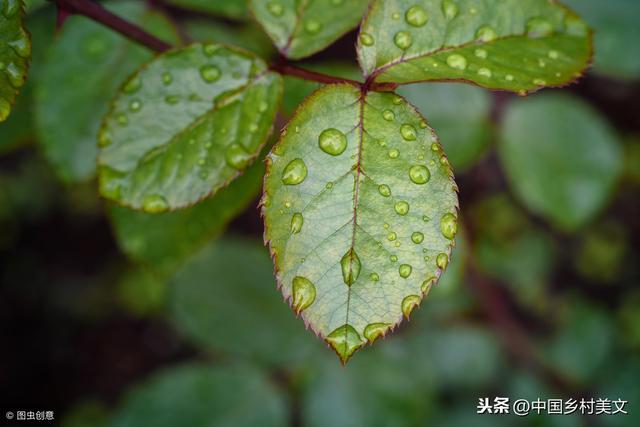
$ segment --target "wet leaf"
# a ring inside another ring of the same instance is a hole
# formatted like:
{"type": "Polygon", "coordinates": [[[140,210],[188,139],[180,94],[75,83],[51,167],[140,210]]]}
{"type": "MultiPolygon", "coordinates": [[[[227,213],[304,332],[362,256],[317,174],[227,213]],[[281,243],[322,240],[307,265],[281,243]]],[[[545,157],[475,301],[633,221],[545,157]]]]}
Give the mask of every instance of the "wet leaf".
{"type": "Polygon", "coordinates": [[[213,197],[186,209],[154,215],[111,205],[110,216],[116,237],[122,250],[133,259],[161,273],[170,273],[207,242],[223,232],[227,224],[256,198],[261,185],[264,168],[263,163],[257,162],[241,176],[213,197]]]}
{"type": "Polygon", "coordinates": [[[574,230],[588,223],[607,202],[622,171],[621,144],[604,118],[579,99],[561,95],[546,95],[512,102],[506,111],[499,149],[500,158],[515,193],[531,211],[544,217],[560,228],[569,231],[574,230]]]}
{"type": "Polygon", "coordinates": [[[265,236],[275,260],[278,281],[284,295],[312,328],[333,347],[344,362],[368,340],[373,341],[394,327],[420,303],[423,294],[439,276],[448,263],[454,236],[457,230],[457,194],[449,164],[434,134],[414,108],[399,96],[389,93],[369,93],[364,97],[358,88],[348,85],[331,85],[317,91],[300,107],[267,160],[267,174],[262,202],[266,226],[265,236]]]}
{"type": "Polygon", "coordinates": [[[327,47],[359,23],[368,5],[368,0],[252,0],[250,5],[254,15],[258,21],[264,28],[282,54],[289,58],[298,59],[309,56],[327,47]]]}
{"type": "MultiPolygon", "coordinates": [[[[139,65],[152,57],[153,53],[109,29],[82,16],[69,16],[64,26],[52,43],[35,88],[37,132],[46,156],[53,166],[60,178],[66,181],[78,181],[90,179],[95,175],[97,150],[97,138],[100,121],[108,108],[108,102],[116,91],[119,83],[139,65]]],[[[160,38],[170,41],[178,41],[178,36],[170,22],[160,13],[147,9],[142,1],[104,3],[107,8],[117,14],[137,23],[160,38]]]]}
{"type": "Polygon", "coordinates": [[[195,427],[223,426],[228,427],[280,427],[288,424],[288,416],[285,399],[281,392],[272,384],[264,373],[250,366],[216,366],[191,364],[174,367],[158,372],[128,393],[120,407],[116,411],[110,423],[110,427],[136,427],[140,426],[173,427],[180,425],[195,427]]]}
{"type": "Polygon", "coordinates": [[[434,80],[457,80],[470,82],[488,88],[527,93],[548,86],[562,86],[576,79],[587,66],[591,57],[591,31],[579,17],[558,3],[545,0],[505,0],[498,2],[479,2],[472,0],[419,0],[376,0],[361,28],[358,45],[359,60],[365,74],[377,82],[407,83],[434,80]]]}
{"type": "Polygon", "coordinates": [[[26,81],[31,53],[31,39],[23,23],[24,12],[22,0],[2,0],[0,4],[0,122],[6,121],[20,90],[26,81]]]}
{"type": "Polygon", "coordinates": [[[160,213],[189,206],[214,194],[234,179],[255,160],[268,137],[281,96],[282,85],[280,76],[268,70],[264,62],[250,53],[216,44],[195,44],[160,55],[139,70],[124,83],[104,121],[99,137],[99,173],[101,194],[121,205],[151,213],[160,213]]]}
{"type": "MultiPolygon", "coordinates": [[[[197,12],[210,13],[236,19],[246,19],[249,17],[247,3],[245,0],[168,0],[167,3],[197,12]]],[[[218,25],[217,23],[213,25],[218,25]]]]}

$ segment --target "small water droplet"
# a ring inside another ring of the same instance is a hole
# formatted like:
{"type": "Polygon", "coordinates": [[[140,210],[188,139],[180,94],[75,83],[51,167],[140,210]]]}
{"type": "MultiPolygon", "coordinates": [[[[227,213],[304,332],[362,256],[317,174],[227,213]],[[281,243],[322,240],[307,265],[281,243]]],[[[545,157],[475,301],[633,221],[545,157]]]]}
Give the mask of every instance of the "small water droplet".
{"type": "Polygon", "coordinates": [[[409,170],[409,176],[412,182],[416,184],[421,185],[426,184],[430,179],[430,173],[427,167],[422,165],[414,165],[409,170]]]}
{"type": "Polygon", "coordinates": [[[506,80],[511,82],[512,81],[514,80],[514,76],[510,74],[507,74],[505,77],[506,80]]]}
{"type": "Polygon", "coordinates": [[[387,239],[390,241],[395,241],[397,237],[397,234],[395,232],[391,232],[387,235],[387,239]]]}
{"type": "Polygon", "coordinates": [[[143,198],[142,205],[144,212],[152,214],[157,214],[165,212],[169,209],[169,205],[164,197],[160,195],[148,195],[143,198]]]}
{"type": "Polygon", "coordinates": [[[403,100],[404,99],[400,96],[396,94],[395,93],[392,97],[392,104],[397,105],[398,105],[402,104],[403,100]]]}
{"type": "Polygon", "coordinates": [[[232,143],[225,151],[225,160],[227,165],[237,170],[241,170],[246,168],[250,164],[252,156],[245,149],[242,145],[237,143],[232,143]]]}
{"type": "Polygon", "coordinates": [[[488,57],[488,53],[487,50],[478,48],[479,49],[475,49],[474,54],[477,57],[482,59],[486,59],[488,57]]]}
{"type": "Polygon", "coordinates": [[[383,111],[383,116],[384,120],[389,121],[393,121],[395,118],[395,114],[390,110],[388,109],[383,111]]]}
{"type": "Polygon", "coordinates": [[[318,138],[318,144],[322,151],[333,156],[337,156],[343,153],[347,146],[347,139],[344,133],[338,130],[333,128],[329,128],[321,132],[318,138]]]}
{"type": "Polygon", "coordinates": [[[173,82],[173,78],[170,72],[164,72],[162,75],[162,81],[164,85],[169,85],[173,82]]]}
{"type": "Polygon", "coordinates": [[[424,234],[420,232],[413,232],[411,236],[411,239],[413,243],[418,244],[422,243],[424,239],[424,234]]]}
{"type": "Polygon", "coordinates": [[[439,253],[436,259],[436,264],[439,268],[443,270],[447,267],[449,260],[448,255],[445,253],[439,253]]]}
{"type": "Polygon", "coordinates": [[[417,132],[414,126],[413,126],[409,124],[403,124],[400,129],[401,136],[406,140],[409,141],[413,141],[417,139],[417,132]]]}
{"type": "Polygon", "coordinates": [[[213,65],[205,65],[200,68],[200,74],[204,81],[208,83],[212,83],[217,81],[221,76],[221,72],[219,68],[213,65]]]}
{"type": "Polygon", "coordinates": [[[394,38],[394,42],[397,47],[404,50],[409,48],[412,44],[413,42],[412,37],[410,33],[406,31],[400,31],[395,34],[394,38]]]}
{"type": "Polygon", "coordinates": [[[551,59],[558,59],[559,55],[559,52],[555,50],[550,50],[548,53],[548,57],[551,59]]]}
{"type": "Polygon", "coordinates": [[[307,175],[307,169],[306,165],[302,159],[296,158],[290,162],[285,168],[283,172],[282,180],[285,185],[297,185],[303,182],[307,175]]]}
{"type": "Polygon", "coordinates": [[[398,261],[398,257],[395,255],[391,255],[390,257],[390,261],[395,263],[396,262],[398,261]]]}
{"type": "Polygon", "coordinates": [[[538,86],[544,86],[546,85],[546,81],[542,79],[538,78],[537,78],[533,80],[533,84],[534,84],[538,86]]]}
{"type": "Polygon", "coordinates": [[[165,97],[165,102],[170,105],[174,105],[178,103],[179,101],[179,97],[174,95],[169,95],[165,97]]]}
{"type": "Polygon", "coordinates": [[[267,4],[267,8],[270,14],[271,13],[274,17],[279,17],[283,15],[284,9],[282,5],[280,3],[276,2],[270,2],[267,4]]]}
{"type": "Polygon", "coordinates": [[[109,133],[105,130],[102,130],[99,134],[98,143],[99,147],[103,148],[108,146],[112,144],[112,140],[109,133]]]}
{"type": "Polygon", "coordinates": [[[544,18],[536,17],[531,19],[527,22],[526,29],[526,33],[528,37],[535,38],[545,37],[552,34],[554,30],[552,24],[544,18]]]}
{"type": "Polygon", "coordinates": [[[322,24],[316,20],[310,19],[304,24],[305,31],[311,34],[315,34],[319,32],[322,28],[322,24]]]}
{"type": "Polygon", "coordinates": [[[120,125],[124,126],[128,124],[128,118],[125,113],[121,113],[117,115],[117,120],[120,125]]]}
{"type": "Polygon", "coordinates": [[[430,221],[430,217],[426,215],[423,215],[423,220],[424,222],[428,222],[430,221]]]}
{"type": "Polygon", "coordinates": [[[400,13],[396,12],[395,11],[392,15],[392,19],[397,20],[400,18],[400,13]]]}
{"type": "Polygon", "coordinates": [[[459,8],[458,6],[454,1],[450,0],[444,0],[442,4],[442,10],[444,14],[447,19],[453,19],[457,16],[459,12],[459,8]]]}
{"type": "Polygon", "coordinates": [[[399,267],[399,275],[403,278],[407,278],[411,275],[412,269],[411,265],[407,264],[401,264],[399,267]]]}
{"type": "Polygon", "coordinates": [[[426,129],[428,126],[427,122],[425,120],[421,120],[419,125],[421,129],[426,129]]]}
{"type": "Polygon", "coordinates": [[[297,234],[301,231],[304,221],[303,215],[300,213],[295,213],[292,217],[291,221],[290,228],[292,234],[297,234]]]}
{"type": "Polygon", "coordinates": [[[332,182],[327,182],[327,185],[326,183],[325,188],[330,190],[331,189],[333,188],[334,183],[332,182]]]}
{"type": "Polygon", "coordinates": [[[476,33],[476,40],[483,42],[490,42],[496,39],[497,35],[495,31],[492,27],[488,26],[482,26],[484,27],[480,27],[476,33]]]}
{"type": "Polygon", "coordinates": [[[409,211],[410,207],[409,203],[405,201],[399,201],[395,204],[394,209],[397,214],[402,216],[406,215],[409,211]]]}
{"type": "Polygon", "coordinates": [[[378,190],[380,194],[384,197],[388,197],[391,195],[391,191],[389,186],[385,184],[382,184],[378,186],[378,190]]]}
{"type": "Polygon", "coordinates": [[[465,70],[467,66],[467,61],[465,57],[459,54],[452,54],[447,57],[446,61],[448,66],[455,69],[460,70],[465,70]]]}
{"type": "Polygon", "coordinates": [[[364,337],[370,342],[368,343],[373,343],[377,339],[384,336],[390,325],[386,323],[373,323],[367,325],[364,330],[364,337]]]}
{"type": "Polygon", "coordinates": [[[359,39],[362,45],[366,46],[370,46],[374,45],[375,41],[374,38],[368,33],[364,32],[359,35],[359,39]]]}
{"type": "Polygon", "coordinates": [[[397,158],[399,155],[399,150],[395,149],[390,149],[388,153],[388,156],[393,159],[397,158]]]}
{"type": "Polygon", "coordinates": [[[491,78],[492,76],[492,71],[489,69],[485,67],[481,67],[483,68],[478,69],[478,75],[488,78],[491,78]]]}
{"type": "Polygon", "coordinates": [[[138,91],[139,90],[141,86],[141,82],[140,78],[137,76],[128,81],[123,87],[123,91],[128,94],[134,93],[138,91]]]}
{"type": "Polygon", "coordinates": [[[360,273],[361,267],[361,263],[359,258],[354,249],[352,248],[343,256],[340,262],[341,266],[344,283],[350,287],[358,278],[360,273]]]}
{"type": "Polygon", "coordinates": [[[296,276],[292,281],[293,308],[297,314],[309,307],[315,300],[316,294],[316,289],[314,284],[306,278],[301,276],[296,276]]]}
{"type": "Polygon", "coordinates": [[[207,43],[203,45],[203,50],[204,54],[208,57],[211,57],[219,50],[220,46],[212,43],[207,43]]]}
{"type": "Polygon", "coordinates": [[[369,277],[374,282],[375,282],[379,281],[379,277],[378,273],[374,272],[372,272],[369,277]]]}
{"type": "Polygon", "coordinates": [[[142,107],[142,102],[138,99],[134,99],[130,102],[129,106],[129,109],[133,112],[139,112],[142,107]]]}
{"type": "Polygon", "coordinates": [[[440,150],[440,146],[436,143],[432,143],[431,148],[432,151],[435,152],[439,152],[440,150]]]}
{"type": "Polygon", "coordinates": [[[408,319],[411,313],[414,309],[414,308],[420,304],[421,298],[417,295],[409,295],[403,299],[401,306],[402,311],[405,317],[408,319]]]}
{"type": "Polygon", "coordinates": [[[405,14],[405,19],[408,24],[415,27],[420,27],[424,26],[427,22],[429,17],[425,9],[418,5],[414,5],[407,10],[405,14]]]}

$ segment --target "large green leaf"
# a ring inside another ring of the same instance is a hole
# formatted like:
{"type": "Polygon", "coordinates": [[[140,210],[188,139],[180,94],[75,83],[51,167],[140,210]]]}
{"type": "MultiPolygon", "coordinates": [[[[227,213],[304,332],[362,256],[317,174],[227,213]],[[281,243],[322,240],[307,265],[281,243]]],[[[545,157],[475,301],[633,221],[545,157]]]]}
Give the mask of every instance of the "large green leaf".
{"type": "Polygon", "coordinates": [[[285,296],[313,330],[333,347],[344,362],[368,340],[373,341],[400,323],[403,315],[408,316],[447,265],[457,226],[457,196],[450,166],[433,132],[413,107],[397,94],[371,92],[363,95],[358,87],[347,85],[331,85],[317,91],[300,107],[267,160],[267,173],[262,203],[266,224],[265,236],[275,260],[278,282],[285,296]]]}
{"type": "MultiPolygon", "coordinates": [[[[67,19],[63,28],[51,46],[36,87],[36,117],[39,139],[46,155],[60,177],[66,181],[77,181],[89,179],[95,175],[97,150],[96,142],[101,118],[108,111],[108,101],[113,97],[119,83],[140,64],[152,57],[152,53],[127,39],[112,30],[81,16],[72,16],[67,19]]],[[[148,31],[169,41],[178,41],[178,36],[170,22],[157,11],[147,10],[143,2],[129,1],[105,3],[105,6],[115,13],[139,24],[148,31]]]]}
{"type": "Polygon", "coordinates": [[[506,112],[499,149],[500,158],[513,188],[516,194],[530,210],[546,218],[562,229],[570,231],[582,226],[594,217],[611,196],[615,184],[622,171],[621,144],[604,118],[579,99],[561,95],[547,95],[525,100],[518,100],[509,105],[506,112]]]}
{"type": "Polygon", "coordinates": [[[246,173],[234,181],[215,196],[186,209],[160,214],[149,214],[115,206],[110,207],[110,216],[119,245],[125,253],[135,260],[149,266],[162,273],[169,273],[209,240],[222,232],[227,224],[251,202],[258,194],[264,172],[264,165],[257,161],[246,173]]]}
{"type": "Polygon", "coordinates": [[[248,13],[247,0],[168,0],[167,3],[184,8],[200,12],[219,14],[226,17],[238,19],[243,19],[248,18],[248,13]]]}
{"type": "Polygon", "coordinates": [[[369,0],[251,0],[250,6],[255,17],[264,28],[282,54],[293,59],[298,59],[309,56],[327,47],[348,31],[355,27],[365,13],[369,0]]]}
{"type": "Polygon", "coordinates": [[[0,123],[7,119],[20,89],[25,84],[31,53],[31,42],[29,34],[24,27],[22,20],[24,13],[22,0],[1,0],[0,5],[0,123]]]}
{"type": "Polygon", "coordinates": [[[287,425],[288,419],[286,400],[281,391],[272,384],[264,373],[249,366],[221,366],[215,367],[195,364],[175,367],[159,372],[130,392],[112,417],[110,427],[138,427],[142,426],[165,427],[187,426],[192,427],[210,427],[214,426],[235,427],[281,427],[287,425]]]}
{"type": "Polygon", "coordinates": [[[591,56],[591,33],[586,24],[573,13],[556,2],[547,0],[504,0],[500,1],[452,0],[376,0],[362,26],[358,46],[359,60],[366,75],[378,82],[406,83],[433,80],[456,80],[467,81],[487,88],[507,90],[524,93],[546,86],[561,86],[575,79],[589,63],[591,56]]]}
{"type": "Polygon", "coordinates": [[[307,361],[317,347],[312,336],[306,333],[303,325],[295,321],[276,290],[273,269],[267,250],[256,242],[226,238],[206,247],[171,280],[171,308],[172,316],[179,331],[202,348],[236,357],[241,356],[256,361],[290,367],[307,361]]]}
{"type": "Polygon", "coordinates": [[[104,121],[99,137],[99,173],[101,194],[121,205],[143,210],[148,213],[159,213],[192,205],[218,191],[245,170],[259,154],[268,137],[282,93],[281,77],[267,69],[267,65],[253,54],[218,44],[195,44],[160,55],[130,77],[122,87],[104,121]]]}

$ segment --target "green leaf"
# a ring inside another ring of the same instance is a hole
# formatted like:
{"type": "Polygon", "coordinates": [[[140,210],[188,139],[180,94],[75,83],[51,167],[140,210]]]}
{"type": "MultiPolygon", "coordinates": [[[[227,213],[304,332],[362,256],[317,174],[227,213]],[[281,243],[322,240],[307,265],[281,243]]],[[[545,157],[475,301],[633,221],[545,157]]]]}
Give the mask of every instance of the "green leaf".
{"type": "Polygon", "coordinates": [[[281,53],[288,58],[295,59],[304,58],[324,49],[357,25],[365,12],[369,1],[364,0],[251,0],[250,6],[255,17],[265,30],[281,53]]]}
{"type": "Polygon", "coordinates": [[[376,0],[361,28],[358,45],[359,61],[366,75],[377,82],[407,83],[434,80],[462,80],[492,89],[500,89],[523,93],[534,91],[545,86],[562,86],[574,80],[588,66],[591,56],[591,33],[587,26],[572,12],[557,3],[546,0],[505,0],[498,2],[478,2],[474,0],[376,0]]]}
{"type": "Polygon", "coordinates": [[[568,5],[575,8],[595,29],[595,61],[594,66],[596,72],[616,77],[632,79],[640,76],[640,29],[637,19],[640,14],[640,3],[636,0],[565,0],[568,5]]]}
{"type": "Polygon", "coordinates": [[[246,207],[258,194],[264,172],[264,164],[257,162],[245,173],[221,191],[215,196],[184,210],[153,215],[116,206],[110,206],[110,216],[116,237],[122,250],[133,259],[151,267],[160,273],[170,273],[208,241],[221,233],[229,222],[246,207]]]}
{"type": "Polygon", "coordinates": [[[289,366],[306,361],[316,346],[313,338],[305,333],[303,325],[295,322],[290,312],[282,303],[281,298],[274,285],[273,268],[266,249],[256,242],[226,238],[208,246],[183,268],[171,281],[171,313],[177,328],[186,337],[202,348],[225,353],[231,356],[240,356],[263,362],[289,366]]]}
{"type": "Polygon", "coordinates": [[[25,84],[31,53],[31,43],[30,36],[22,22],[24,13],[22,0],[1,0],[0,5],[0,122],[6,121],[20,89],[25,84]]]}
{"type": "Polygon", "coordinates": [[[560,95],[550,95],[515,101],[507,107],[499,148],[500,159],[516,194],[532,212],[542,216],[561,229],[571,231],[585,225],[601,210],[612,194],[616,182],[622,171],[621,144],[604,118],[582,101],[576,98],[560,95]]]}
{"type": "Polygon", "coordinates": [[[283,393],[271,383],[265,374],[249,366],[214,366],[192,364],[170,368],[155,374],[149,379],[129,392],[121,406],[114,414],[110,423],[110,427],[136,427],[143,426],[166,427],[184,426],[195,427],[223,426],[228,427],[281,427],[288,424],[288,410],[283,393]]]}
{"type": "MultiPolygon", "coordinates": [[[[81,16],[70,16],[50,48],[35,89],[37,131],[46,156],[53,165],[58,175],[65,181],[78,181],[90,179],[95,175],[97,150],[96,143],[101,118],[107,112],[109,99],[113,97],[119,83],[140,64],[152,57],[152,52],[128,40],[112,30],[81,16]]],[[[159,12],[147,9],[142,1],[104,3],[109,10],[139,24],[148,31],[168,41],[178,41],[177,33],[169,21],[159,12]]]]}
{"type": "Polygon", "coordinates": [[[267,160],[267,173],[262,203],[266,226],[265,236],[275,260],[278,282],[285,296],[313,330],[333,347],[344,362],[368,340],[373,341],[400,323],[403,315],[408,316],[448,263],[454,235],[457,230],[457,196],[450,166],[433,132],[412,106],[396,94],[371,92],[363,96],[358,88],[348,85],[330,85],[312,94],[294,116],[267,160]]]}
{"type": "Polygon", "coordinates": [[[118,282],[117,291],[117,296],[121,306],[131,314],[139,317],[152,316],[161,312],[165,305],[167,297],[167,287],[165,283],[149,272],[141,268],[132,268],[124,273],[118,282]]]}
{"type": "Polygon", "coordinates": [[[125,82],[104,121],[99,137],[101,148],[98,161],[101,194],[121,205],[151,213],[159,213],[189,206],[215,193],[236,177],[252,163],[267,140],[282,93],[282,81],[279,75],[270,71],[262,60],[247,52],[215,44],[194,44],[161,55],[138,71],[125,82]]]}
{"type": "MultiPolygon", "coordinates": [[[[249,14],[246,0],[168,0],[167,3],[198,12],[210,13],[234,19],[245,19],[249,17],[249,14]]],[[[218,25],[218,23],[214,23],[213,25],[218,25]]]]}
{"type": "Polygon", "coordinates": [[[446,84],[419,84],[400,88],[398,93],[406,97],[409,102],[413,103],[427,119],[438,135],[455,171],[460,172],[468,170],[479,158],[483,153],[489,142],[491,131],[490,117],[492,104],[490,95],[483,89],[466,85],[446,84]]]}

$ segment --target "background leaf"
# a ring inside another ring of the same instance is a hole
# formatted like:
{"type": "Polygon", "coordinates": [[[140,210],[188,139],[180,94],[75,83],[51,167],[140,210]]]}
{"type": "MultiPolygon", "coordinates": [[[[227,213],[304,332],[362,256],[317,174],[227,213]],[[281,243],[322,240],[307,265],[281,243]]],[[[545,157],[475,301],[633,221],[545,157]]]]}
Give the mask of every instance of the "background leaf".
{"type": "Polygon", "coordinates": [[[22,1],[16,0],[3,0],[0,4],[0,122],[6,121],[20,89],[25,84],[31,53],[31,43],[30,36],[23,24],[23,17],[24,13],[22,1]]]}
{"type": "Polygon", "coordinates": [[[478,2],[473,0],[447,1],[421,0],[376,0],[361,28],[358,45],[359,60],[365,74],[380,82],[407,83],[432,80],[463,80],[488,88],[522,92],[533,91],[545,86],[560,86],[574,80],[588,64],[591,56],[591,34],[585,23],[574,14],[557,3],[546,0],[506,0],[499,2],[478,2]]]}
{"type": "Polygon", "coordinates": [[[265,37],[261,28],[253,22],[239,23],[216,22],[212,24],[211,20],[190,20],[184,24],[185,30],[192,39],[199,42],[213,42],[231,45],[246,49],[265,59],[273,56],[275,50],[269,39],[265,37]]]}
{"type": "Polygon", "coordinates": [[[267,174],[262,204],[266,227],[265,235],[275,260],[278,281],[285,297],[317,333],[331,344],[344,362],[368,339],[372,341],[399,323],[403,315],[408,316],[447,265],[454,235],[457,230],[457,198],[449,164],[432,131],[414,109],[400,96],[388,93],[369,93],[363,98],[359,89],[349,85],[331,85],[317,91],[300,107],[267,160],[267,174]]]}
{"type": "Polygon", "coordinates": [[[247,0],[168,0],[167,3],[198,12],[202,12],[222,15],[223,16],[236,19],[248,19],[249,15],[248,13],[247,0]]]}
{"type": "Polygon", "coordinates": [[[304,58],[324,49],[358,24],[366,10],[369,0],[251,0],[250,5],[254,15],[283,55],[289,58],[296,59],[304,58]]]}
{"type": "Polygon", "coordinates": [[[518,100],[511,103],[506,110],[499,149],[500,158],[515,193],[531,211],[544,217],[563,230],[574,230],[584,225],[596,215],[610,197],[622,169],[621,149],[619,141],[605,120],[585,103],[576,98],[560,95],[541,95],[528,100],[518,100]]]}
{"type": "MultiPolygon", "coordinates": [[[[139,65],[152,57],[153,53],[126,39],[112,30],[81,16],[70,16],[54,43],[50,47],[36,87],[36,117],[39,140],[47,157],[62,180],[69,181],[78,181],[90,179],[95,175],[97,150],[97,138],[100,120],[107,111],[107,106],[121,81],[139,65]]],[[[106,7],[114,13],[136,22],[155,35],[170,42],[176,42],[178,37],[174,28],[164,16],[156,11],[148,10],[143,2],[127,1],[105,3],[106,7]]]]}
{"type": "Polygon", "coordinates": [[[158,57],[129,78],[114,101],[100,133],[99,173],[101,194],[121,205],[151,213],[159,213],[192,205],[216,192],[236,177],[254,161],[269,136],[282,93],[281,77],[268,70],[264,62],[250,53],[215,44],[194,44],[188,47],[168,52],[158,57]]]}

